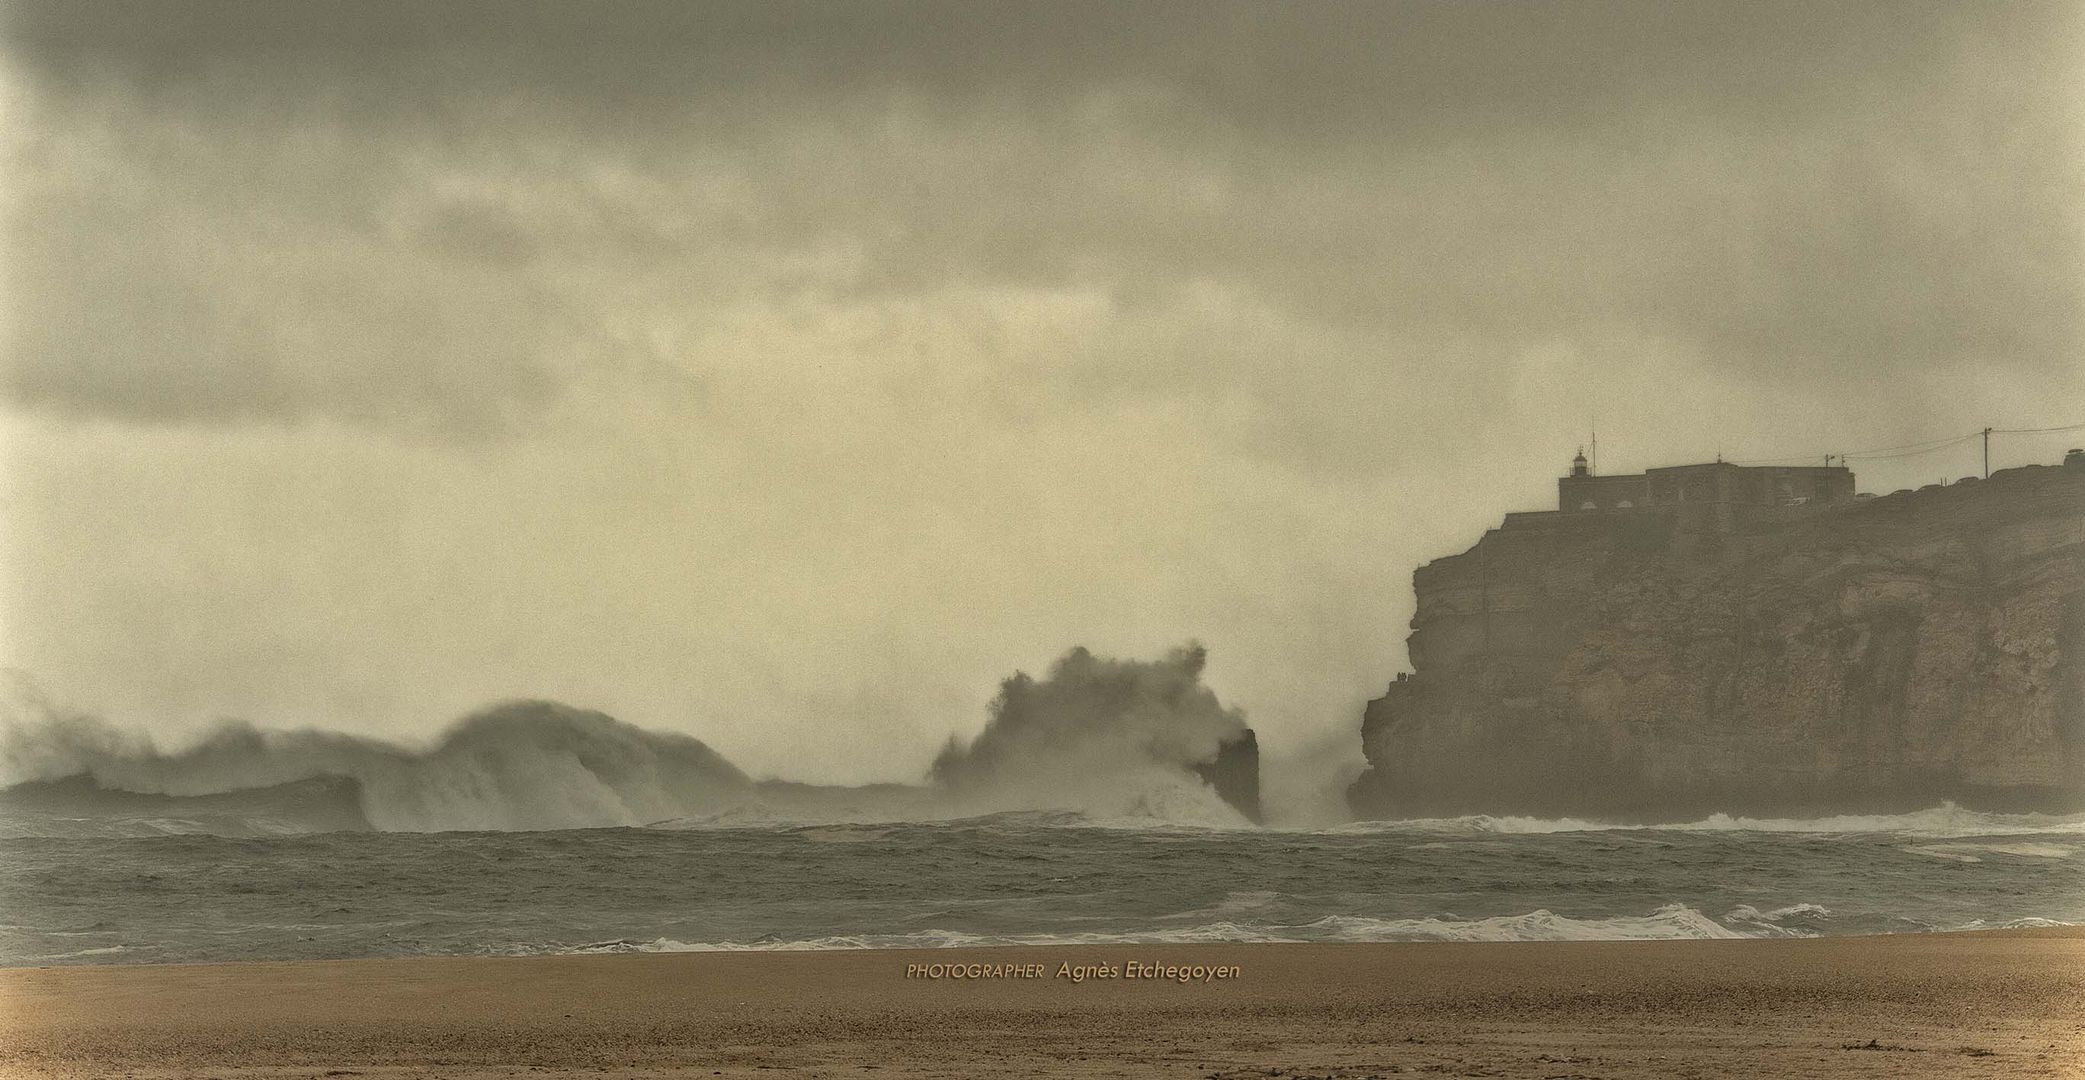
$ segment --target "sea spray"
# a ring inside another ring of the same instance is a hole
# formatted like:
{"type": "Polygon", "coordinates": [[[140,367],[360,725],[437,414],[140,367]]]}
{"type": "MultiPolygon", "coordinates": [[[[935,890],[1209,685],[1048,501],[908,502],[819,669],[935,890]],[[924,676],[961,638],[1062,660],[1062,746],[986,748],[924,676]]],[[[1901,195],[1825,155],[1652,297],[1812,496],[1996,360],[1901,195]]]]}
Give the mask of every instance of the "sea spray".
{"type": "MultiPolygon", "coordinates": [[[[354,782],[369,826],[390,831],[515,830],[624,826],[712,811],[745,800],[752,784],[742,773],[698,740],[686,735],[648,731],[601,714],[549,702],[527,701],[494,705],[452,726],[424,750],[362,737],[316,730],[265,731],[243,723],[225,723],[187,747],[162,752],[150,740],[86,716],[46,710],[42,719],[16,717],[0,727],[0,777],[13,784],[83,775],[110,792],[197,796],[275,787],[327,776],[354,782]]],[[[283,805],[276,815],[294,820],[298,808],[283,805]]]]}
{"type": "Polygon", "coordinates": [[[423,748],[322,730],[266,730],[244,722],[225,722],[191,744],[167,749],[140,733],[49,704],[20,679],[6,699],[0,731],[0,832],[115,835],[196,832],[247,835],[362,827],[391,831],[515,831],[653,825],[705,826],[797,821],[928,820],[1016,810],[1070,811],[1104,823],[1242,826],[1257,809],[1257,753],[1243,718],[1199,682],[1207,654],[1191,645],[1154,662],[1110,660],[1071,649],[1040,682],[1020,673],[1006,682],[983,731],[967,744],[953,739],[924,784],[849,788],[753,780],[692,735],[649,730],[591,711],[545,700],[494,705],[454,724],[423,748]],[[360,819],[350,823],[338,811],[343,791],[359,802],[360,819]]]}
{"type": "Polygon", "coordinates": [[[1076,647],[1057,661],[1041,681],[1019,672],[1003,683],[985,730],[967,743],[953,738],[932,766],[931,780],[957,808],[977,812],[994,809],[1071,807],[1095,816],[1137,818],[1221,825],[1239,823],[1247,812],[1227,803],[1196,769],[1219,758],[1226,745],[1250,736],[1242,713],[1224,706],[1200,680],[1207,659],[1204,648],[1190,644],[1155,662],[1108,660],[1076,647]]]}

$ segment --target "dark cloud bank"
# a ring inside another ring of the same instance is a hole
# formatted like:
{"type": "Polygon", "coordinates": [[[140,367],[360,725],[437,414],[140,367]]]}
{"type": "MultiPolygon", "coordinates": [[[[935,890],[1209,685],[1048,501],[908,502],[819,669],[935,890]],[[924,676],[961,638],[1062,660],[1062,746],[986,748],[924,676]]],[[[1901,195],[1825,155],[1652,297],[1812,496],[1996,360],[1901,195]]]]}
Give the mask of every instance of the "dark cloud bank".
{"type": "Polygon", "coordinates": [[[15,154],[30,183],[13,221],[19,326],[5,386],[19,403],[76,413],[179,423],[332,416],[360,423],[477,430],[525,423],[608,349],[595,311],[542,264],[609,264],[625,286],[662,274],[686,286],[687,305],[746,288],[803,297],[775,264],[838,241],[860,259],[830,290],[911,295],[956,281],[1098,286],[1125,305],[1176,304],[1191,283],[1269,310],[1289,327],[1241,350],[1188,328],[1171,356],[1098,355],[1048,377],[1065,394],[1209,394],[1240,380],[1272,415],[1265,439],[1309,456],[1299,425],[1325,402],[1297,383],[1395,391],[1460,367],[1510,369],[1516,348],[1563,338],[1742,372],[1759,383],[1917,395],[1920,375],[1967,364],[2050,375],[2073,363],[2081,335],[2079,17],[2073,5],[1381,4],[240,4],[16,4],[5,28],[39,130],[15,154]],[[476,176],[484,186],[429,184],[430,163],[476,176]],[[745,260],[737,277],[702,263],[719,247],[745,260]],[[704,208],[720,182],[745,200],[704,208]],[[529,206],[500,186],[557,193],[529,206]]]}

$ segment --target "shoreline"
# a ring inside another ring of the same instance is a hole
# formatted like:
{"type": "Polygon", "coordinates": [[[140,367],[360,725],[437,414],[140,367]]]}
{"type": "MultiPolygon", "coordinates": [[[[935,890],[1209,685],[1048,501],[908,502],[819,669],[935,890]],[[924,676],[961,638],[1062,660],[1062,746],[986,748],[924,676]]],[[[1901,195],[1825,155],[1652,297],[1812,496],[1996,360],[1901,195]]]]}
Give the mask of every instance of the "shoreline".
{"type": "Polygon", "coordinates": [[[1044,946],[325,960],[0,969],[0,1075],[41,1078],[238,1076],[247,1080],[338,1075],[482,1078],[501,1076],[966,1076],[1366,1077],[1410,1073],[1544,1077],[1759,1076],[2085,1076],[2085,927],[1805,939],[1044,946]],[[1131,963],[1233,972],[1204,978],[1125,977],[1131,963]],[[952,964],[993,969],[991,976],[929,978],[917,969],[952,964]],[[1117,974],[1059,975],[1065,966],[1115,967],[1117,974]]]}

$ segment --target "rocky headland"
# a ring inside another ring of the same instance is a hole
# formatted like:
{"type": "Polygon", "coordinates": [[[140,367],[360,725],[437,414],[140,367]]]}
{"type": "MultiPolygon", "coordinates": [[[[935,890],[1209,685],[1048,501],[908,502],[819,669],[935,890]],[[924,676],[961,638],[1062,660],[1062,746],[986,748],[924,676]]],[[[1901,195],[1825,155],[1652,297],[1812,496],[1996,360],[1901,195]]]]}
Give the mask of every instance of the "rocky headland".
{"type": "Polygon", "coordinates": [[[1988,810],[2085,810],[2085,465],[2009,469],[1983,480],[1819,505],[1746,506],[1691,504],[1512,515],[1467,552],[1428,563],[1414,574],[1417,608],[1408,645],[1412,669],[1365,709],[1362,744],[1370,767],[1348,790],[1353,811],[1370,818],[1489,813],[1671,820],[1720,812],[1781,816],[1900,811],[1951,801],[1988,810]]]}

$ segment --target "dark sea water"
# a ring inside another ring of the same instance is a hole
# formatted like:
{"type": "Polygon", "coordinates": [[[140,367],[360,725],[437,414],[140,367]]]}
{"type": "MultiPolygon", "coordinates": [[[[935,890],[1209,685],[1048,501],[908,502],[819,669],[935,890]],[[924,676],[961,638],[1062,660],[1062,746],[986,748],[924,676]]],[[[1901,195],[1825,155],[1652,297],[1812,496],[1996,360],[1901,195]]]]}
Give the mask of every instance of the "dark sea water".
{"type": "Polygon", "coordinates": [[[1662,829],[1488,818],[1357,825],[1314,831],[1097,823],[1069,814],[1010,814],[948,822],[835,825],[756,824],[518,832],[343,832],[267,837],[10,835],[0,839],[0,965],[28,965],[699,949],[882,947],[1023,943],[1581,939],[1813,936],[2085,922],[2085,818],[1987,815],[1945,808],[1896,817],[1795,821],[1712,820],[1662,829]]]}

